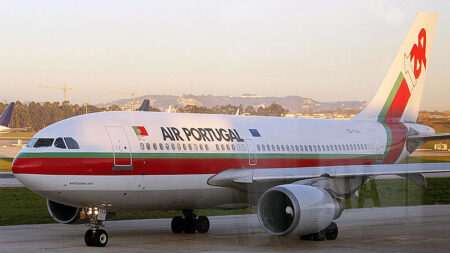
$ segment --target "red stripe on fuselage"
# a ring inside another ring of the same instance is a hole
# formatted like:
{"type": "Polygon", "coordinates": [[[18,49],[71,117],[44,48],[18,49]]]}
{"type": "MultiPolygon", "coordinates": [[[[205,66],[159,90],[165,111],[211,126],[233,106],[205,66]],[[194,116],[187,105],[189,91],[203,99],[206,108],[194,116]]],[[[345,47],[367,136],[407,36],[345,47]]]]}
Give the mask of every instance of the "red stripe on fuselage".
{"type": "Polygon", "coordinates": [[[314,167],[319,166],[371,164],[375,163],[375,159],[258,159],[258,165],[249,167],[249,159],[139,159],[133,159],[133,170],[112,170],[113,159],[109,158],[17,158],[14,162],[14,174],[36,174],[59,175],[175,175],[198,174],[216,174],[231,168],[274,168],[297,167],[314,167]]]}
{"type": "Polygon", "coordinates": [[[391,130],[392,137],[391,146],[388,154],[384,161],[385,164],[391,164],[395,163],[400,156],[403,151],[406,142],[407,128],[407,127],[400,123],[387,123],[391,130]]]}

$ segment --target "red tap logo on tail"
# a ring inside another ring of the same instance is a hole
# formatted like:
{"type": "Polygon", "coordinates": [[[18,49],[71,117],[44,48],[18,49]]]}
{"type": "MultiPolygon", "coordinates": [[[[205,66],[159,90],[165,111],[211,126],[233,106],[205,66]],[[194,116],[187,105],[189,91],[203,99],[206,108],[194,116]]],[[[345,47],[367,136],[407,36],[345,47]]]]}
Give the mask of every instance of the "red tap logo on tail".
{"type": "Polygon", "coordinates": [[[422,62],[425,68],[426,66],[426,32],[424,28],[422,28],[418,36],[418,43],[413,45],[413,46],[410,52],[410,60],[411,62],[414,57],[414,73],[415,79],[418,79],[421,73],[422,67],[422,62]]]}

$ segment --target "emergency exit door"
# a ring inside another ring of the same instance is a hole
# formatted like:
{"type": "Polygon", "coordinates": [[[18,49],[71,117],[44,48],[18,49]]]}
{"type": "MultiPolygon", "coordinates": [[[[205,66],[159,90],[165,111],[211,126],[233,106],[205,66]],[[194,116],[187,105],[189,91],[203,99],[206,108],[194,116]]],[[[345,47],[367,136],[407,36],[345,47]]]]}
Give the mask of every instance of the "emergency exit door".
{"type": "Polygon", "coordinates": [[[111,141],[112,148],[114,159],[113,170],[129,170],[133,169],[132,162],[132,158],[131,151],[128,139],[126,134],[123,128],[118,126],[107,126],[106,129],[111,141]]]}

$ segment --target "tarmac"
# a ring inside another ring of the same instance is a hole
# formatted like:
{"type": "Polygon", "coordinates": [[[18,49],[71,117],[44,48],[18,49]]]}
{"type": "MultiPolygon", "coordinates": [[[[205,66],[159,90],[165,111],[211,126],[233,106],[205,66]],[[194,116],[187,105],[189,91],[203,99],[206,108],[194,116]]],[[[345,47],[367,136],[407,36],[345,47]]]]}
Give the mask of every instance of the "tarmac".
{"type": "Polygon", "coordinates": [[[421,252],[448,252],[450,245],[450,205],[374,208],[345,210],[342,216],[336,222],[339,228],[339,237],[333,241],[305,241],[292,237],[279,237],[268,234],[258,225],[257,215],[241,215],[219,216],[210,217],[211,227],[207,234],[173,234],[170,229],[170,219],[158,219],[115,221],[105,222],[105,228],[109,235],[108,245],[104,248],[91,248],[84,245],[84,234],[87,229],[86,225],[74,225],[52,224],[9,226],[0,227],[0,252],[164,252],[196,252],[200,251],[211,252],[318,252],[421,252]]]}

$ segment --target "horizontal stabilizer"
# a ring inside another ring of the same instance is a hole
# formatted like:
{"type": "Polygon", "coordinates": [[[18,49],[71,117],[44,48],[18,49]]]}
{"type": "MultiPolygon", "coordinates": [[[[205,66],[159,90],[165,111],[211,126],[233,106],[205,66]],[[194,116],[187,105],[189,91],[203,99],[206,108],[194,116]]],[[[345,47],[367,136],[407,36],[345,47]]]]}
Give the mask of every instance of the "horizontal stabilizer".
{"type": "Polygon", "coordinates": [[[412,135],[407,137],[409,141],[422,142],[434,141],[441,140],[446,140],[450,139],[450,133],[443,133],[441,134],[423,135],[412,135]]]}

